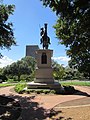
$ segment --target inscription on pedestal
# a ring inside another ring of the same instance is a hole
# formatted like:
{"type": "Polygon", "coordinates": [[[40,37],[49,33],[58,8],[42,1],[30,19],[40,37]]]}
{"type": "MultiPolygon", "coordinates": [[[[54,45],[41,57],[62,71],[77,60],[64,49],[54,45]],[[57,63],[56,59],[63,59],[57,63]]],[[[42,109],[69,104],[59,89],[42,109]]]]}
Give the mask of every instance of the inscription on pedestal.
{"type": "Polygon", "coordinates": [[[47,64],[47,57],[46,53],[42,53],[41,60],[41,64],[47,64]]]}

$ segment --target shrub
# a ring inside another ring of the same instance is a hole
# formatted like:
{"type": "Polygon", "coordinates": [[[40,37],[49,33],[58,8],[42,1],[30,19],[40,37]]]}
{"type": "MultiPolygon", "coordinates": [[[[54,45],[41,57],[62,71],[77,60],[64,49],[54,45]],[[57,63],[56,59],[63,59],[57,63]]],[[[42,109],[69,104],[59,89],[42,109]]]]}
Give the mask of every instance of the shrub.
{"type": "Polygon", "coordinates": [[[41,90],[37,90],[36,93],[39,94],[43,92],[41,90]]]}
{"type": "Polygon", "coordinates": [[[4,75],[0,75],[0,81],[1,79],[3,83],[4,82],[7,81],[7,77],[4,75]]]}
{"type": "Polygon", "coordinates": [[[18,76],[13,76],[13,80],[15,81],[18,81],[18,76]]]}
{"type": "Polygon", "coordinates": [[[42,89],[27,89],[26,92],[28,94],[32,93],[41,94],[41,93],[48,94],[55,94],[57,92],[54,90],[42,89]]]}
{"type": "Polygon", "coordinates": [[[28,94],[33,93],[36,91],[33,89],[27,89],[25,92],[28,94]]]}
{"type": "Polygon", "coordinates": [[[50,93],[52,94],[56,94],[56,91],[55,90],[51,90],[50,93]]]}
{"type": "Polygon", "coordinates": [[[35,77],[31,74],[32,75],[28,75],[26,79],[27,82],[32,81],[33,81],[35,77]]]}
{"type": "Polygon", "coordinates": [[[15,88],[14,88],[17,93],[23,93],[23,89],[26,87],[26,83],[19,83],[17,84],[16,84],[15,88]]]}
{"type": "Polygon", "coordinates": [[[17,82],[13,80],[15,79],[8,79],[7,82],[10,83],[14,83],[17,82]]]}
{"type": "Polygon", "coordinates": [[[43,90],[43,93],[47,94],[50,93],[50,90],[43,90]]]}

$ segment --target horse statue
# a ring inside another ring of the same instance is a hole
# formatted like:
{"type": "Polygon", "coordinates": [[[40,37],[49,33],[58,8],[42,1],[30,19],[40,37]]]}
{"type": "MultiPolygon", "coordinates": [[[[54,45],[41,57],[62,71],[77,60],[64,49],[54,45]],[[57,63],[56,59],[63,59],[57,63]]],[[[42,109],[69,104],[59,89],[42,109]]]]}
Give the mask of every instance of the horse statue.
{"type": "Polygon", "coordinates": [[[41,40],[40,44],[44,44],[41,46],[43,46],[43,50],[44,48],[47,49],[48,49],[49,44],[51,44],[50,41],[50,39],[47,35],[47,24],[43,24],[45,25],[45,29],[43,28],[41,28],[41,32],[40,33],[41,37],[40,42],[41,40]]]}

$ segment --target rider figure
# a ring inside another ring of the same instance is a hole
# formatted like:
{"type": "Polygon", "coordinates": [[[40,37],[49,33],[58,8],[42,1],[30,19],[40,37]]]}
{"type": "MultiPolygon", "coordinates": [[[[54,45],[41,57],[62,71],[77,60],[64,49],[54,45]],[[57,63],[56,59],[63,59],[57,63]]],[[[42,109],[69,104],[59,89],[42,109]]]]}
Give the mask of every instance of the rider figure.
{"type": "Polygon", "coordinates": [[[43,44],[43,49],[46,48],[44,49],[48,49],[48,45],[50,44],[50,39],[47,35],[47,24],[43,24],[45,25],[45,31],[44,28],[41,28],[41,33],[40,31],[41,39],[40,38],[41,43],[39,44],[43,44]]]}

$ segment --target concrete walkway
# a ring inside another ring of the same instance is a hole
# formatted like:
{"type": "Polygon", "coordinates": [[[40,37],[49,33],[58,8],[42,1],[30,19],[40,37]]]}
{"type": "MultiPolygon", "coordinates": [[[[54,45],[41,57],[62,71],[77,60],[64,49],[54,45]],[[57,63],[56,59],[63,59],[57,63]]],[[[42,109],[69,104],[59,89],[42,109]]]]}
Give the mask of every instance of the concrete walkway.
{"type": "MultiPolygon", "coordinates": [[[[29,94],[18,94],[12,91],[13,87],[14,86],[9,86],[11,87],[0,88],[0,95],[4,95],[14,97],[16,99],[18,99],[21,103],[24,108],[26,106],[24,105],[28,106],[25,104],[23,104],[23,99],[21,98],[27,99],[28,97],[28,102],[36,104],[34,103],[37,103],[39,108],[40,107],[41,107],[47,110],[51,109],[59,104],[70,101],[80,99],[86,97],[85,93],[83,96],[83,94],[75,95],[43,95],[29,94]]],[[[90,87],[85,87],[75,86],[75,88],[83,92],[88,94],[89,96],[90,94],[90,87]]]]}

